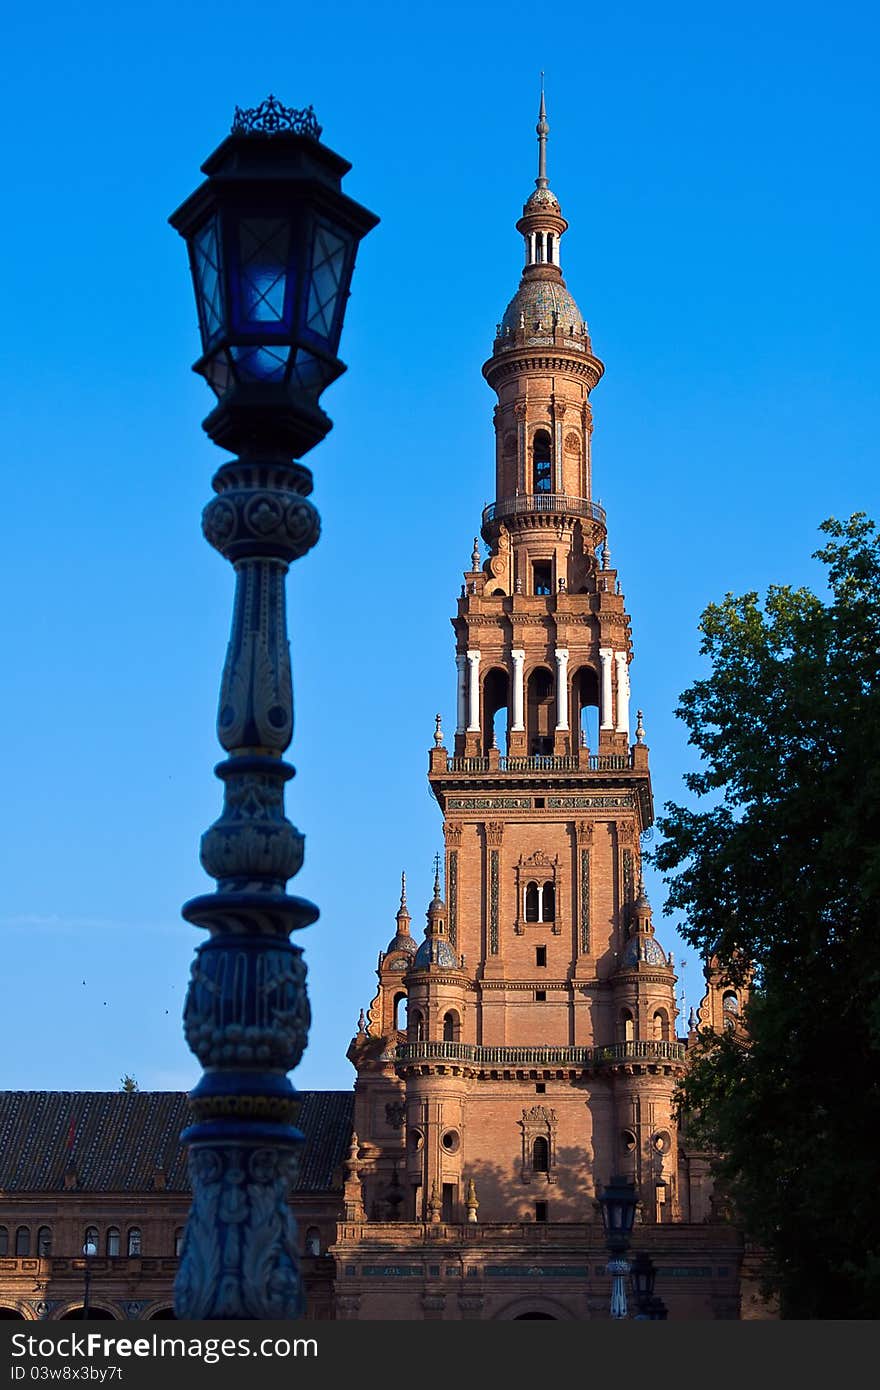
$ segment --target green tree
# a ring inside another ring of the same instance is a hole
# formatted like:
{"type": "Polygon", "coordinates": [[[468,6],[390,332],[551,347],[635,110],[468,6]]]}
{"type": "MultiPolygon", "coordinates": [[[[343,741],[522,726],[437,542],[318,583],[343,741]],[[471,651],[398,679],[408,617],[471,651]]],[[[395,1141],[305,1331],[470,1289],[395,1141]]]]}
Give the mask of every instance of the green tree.
{"type": "Polygon", "coordinates": [[[828,542],[815,555],[827,568],[827,599],[805,588],[771,587],[762,603],[754,592],[709,606],[701,618],[702,647],[711,669],[683,694],[678,711],[701,755],[700,771],[685,777],[694,805],[667,805],[659,823],[662,840],[654,856],[670,887],[666,910],[684,912],[684,936],[707,957],[715,952],[734,984],[754,971],[748,1019],[749,1043],[703,1035],[682,1098],[692,1132],[719,1152],[718,1176],[745,1228],[766,1252],[769,1283],[779,1296],[783,1316],[809,1319],[880,1316],[880,541],[874,523],[858,512],[845,524],[832,519],[821,525],[828,542]]]}

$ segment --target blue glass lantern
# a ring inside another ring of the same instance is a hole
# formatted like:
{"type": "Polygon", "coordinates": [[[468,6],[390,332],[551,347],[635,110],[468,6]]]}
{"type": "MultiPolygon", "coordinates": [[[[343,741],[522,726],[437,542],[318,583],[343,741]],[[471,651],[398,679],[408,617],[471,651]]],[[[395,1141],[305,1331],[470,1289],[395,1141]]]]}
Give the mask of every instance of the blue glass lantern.
{"type": "Polygon", "coordinates": [[[271,97],[255,110],[237,111],[231,133],[201,167],[207,178],[168,220],[187,241],[203,352],[193,369],[207,380],[219,402],[203,425],[217,444],[236,450],[286,443],[294,454],[313,447],[331,427],[318,402],[322,391],[346,369],[337,355],[358,243],[379,219],[341,192],[341,180],[352,166],[319,141],[321,131],[311,108],[294,112],[271,97]]]}
{"type": "Polygon", "coordinates": [[[634,1184],[625,1177],[614,1176],[604,1188],[599,1198],[607,1247],[613,1251],[625,1251],[628,1247],[633,1226],[638,1198],[634,1184]]]}

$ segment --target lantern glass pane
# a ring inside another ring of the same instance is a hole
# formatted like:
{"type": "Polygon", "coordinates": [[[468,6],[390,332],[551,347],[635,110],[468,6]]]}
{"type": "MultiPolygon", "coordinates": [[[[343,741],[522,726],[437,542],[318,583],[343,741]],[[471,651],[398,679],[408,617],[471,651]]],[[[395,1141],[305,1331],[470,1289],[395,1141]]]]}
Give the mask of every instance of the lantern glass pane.
{"type": "Polygon", "coordinates": [[[325,370],[322,363],[306,350],[301,349],[296,352],[293,369],[291,373],[291,381],[307,392],[319,393],[325,384],[325,370]]]}
{"type": "Polygon", "coordinates": [[[239,224],[241,318],[243,323],[281,325],[285,320],[285,295],[287,282],[290,241],[290,225],[285,219],[249,218],[239,224]]]}
{"type": "Polygon", "coordinates": [[[219,398],[226,392],[230,383],[231,375],[229,363],[224,352],[220,352],[214,357],[208,359],[200,369],[201,373],[219,398]]]}
{"type": "Polygon", "coordinates": [[[193,238],[193,262],[196,281],[201,328],[204,348],[208,350],[223,330],[223,313],[220,245],[216,218],[212,218],[193,238]]]}
{"type": "Polygon", "coordinates": [[[306,323],[307,328],[318,337],[329,343],[333,337],[339,294],[345,270],[347,242],[321,223],[316,226],[306,323]]]}
{"type": "Polygon", "coordinates": [[[283,379],[289,355],[289,347],[256,345],[254,346],[233,346],[230,351],[235,363],[236,373],[240,380],[279,381],[283,379]]]}

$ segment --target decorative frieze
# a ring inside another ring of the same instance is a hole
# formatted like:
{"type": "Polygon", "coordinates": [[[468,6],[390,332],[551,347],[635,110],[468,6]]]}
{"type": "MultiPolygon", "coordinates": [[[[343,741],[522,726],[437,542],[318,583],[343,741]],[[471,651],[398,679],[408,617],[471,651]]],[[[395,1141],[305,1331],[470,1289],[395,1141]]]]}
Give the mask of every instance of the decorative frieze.
{"type": "Polygon", "coordinates": [[[632,794],[624,794],[616,796],[547,796],[546,805],[548,809],[597,810],[621,810],[634,809],[635,801],[632,794]]]}

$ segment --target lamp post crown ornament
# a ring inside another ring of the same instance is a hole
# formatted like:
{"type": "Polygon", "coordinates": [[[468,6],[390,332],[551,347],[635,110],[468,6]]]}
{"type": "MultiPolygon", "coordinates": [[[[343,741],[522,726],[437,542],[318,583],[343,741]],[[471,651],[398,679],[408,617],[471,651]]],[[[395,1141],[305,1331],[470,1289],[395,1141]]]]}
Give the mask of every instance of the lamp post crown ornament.
{"type": "Polygon", "coordinates": [[[322,133],[322,127],[318,124],[313,105],[298,110],[284,105],[271,93],[265,101],[252,108],[243,108],[236,106],[231,130],[232,134],[264,134],[271,135],[288,132],[308,136],[318,141],[322,133]]]}

